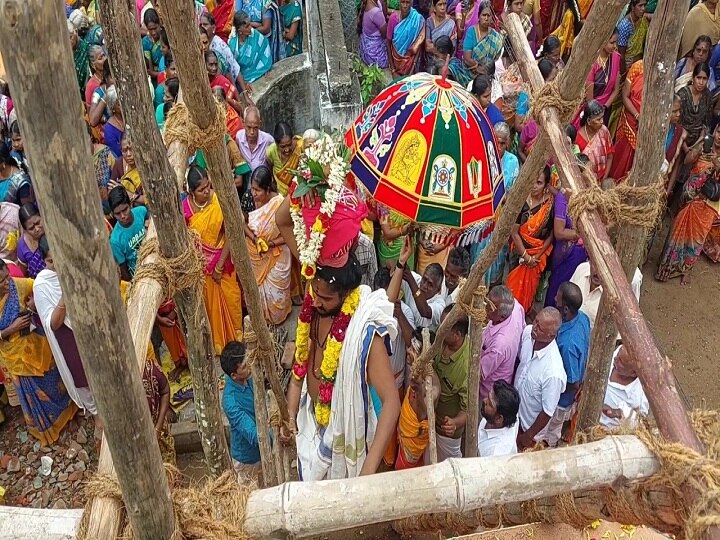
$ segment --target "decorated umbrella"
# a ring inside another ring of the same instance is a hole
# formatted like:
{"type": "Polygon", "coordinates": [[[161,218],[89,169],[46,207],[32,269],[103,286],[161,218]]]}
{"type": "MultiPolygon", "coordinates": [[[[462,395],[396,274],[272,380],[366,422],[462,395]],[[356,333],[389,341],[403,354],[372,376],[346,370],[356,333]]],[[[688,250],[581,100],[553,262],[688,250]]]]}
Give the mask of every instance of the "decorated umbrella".
{"type": "Polygon", "coordinates": [[[345,136],[345,142],[352,152],[351,171],[376,202],[419,226],[432,231],[434,237],[450,235],[456,237],[463,230],[493,216],[504,195],[502,170],[491,125],[477,101],[461,86],[442,77],[420,73],[398,81],[381,92],[356,120],[345,136]]]}

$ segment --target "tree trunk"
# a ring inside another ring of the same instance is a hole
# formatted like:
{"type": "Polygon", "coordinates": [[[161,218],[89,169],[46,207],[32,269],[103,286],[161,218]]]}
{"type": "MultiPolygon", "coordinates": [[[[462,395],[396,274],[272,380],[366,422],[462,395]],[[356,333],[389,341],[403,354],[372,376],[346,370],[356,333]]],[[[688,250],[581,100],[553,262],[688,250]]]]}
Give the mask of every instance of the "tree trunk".
{"type": "Polygon", "coordinates": [[[101,362],[83,362],[90,385],[93,389],[122,492],[125,506],[135,537],[139,539],[168,539],[173,532],[175,523],[168,484],[142,382],[137,371],[130,330],[118,285],[117,267],[112,257],[99,199],[86,131],[77,105],[78,87],[62,7],[59,3],[27,0],[23,2],[2,1],[3,16],[0,22],[0,41],[13,89],[13,98],[23,130],[26,151],[32,163],[35,190],[43,210],[46,230],[82,359],[101,359],[101,362]]]}
{"type": "MultiPolygon", "coordinates": [[[[226,240],[229,244],[233,262],[237,270],[247,308],[257,335],[258,354],[278,403],[281,419],[285,422],[289,420],[287,404],[275,367],[275,345],[265,320],[258,288],[250,262],[244,232],[244,220],[233,179],[225,142],[222,138],[216,141],[208,141],[210,146],[203,149],[208,166],[208,172],[218,196],[224,217],[226,240]]],[[[201,129],[207,129],[216,121],[217,111],[216,102],[207,83],[207,74],[199,48],[194,16],[195,10],[191,0],[161,0],[157,3],[161,9],[183,90],[183,98],[192,121],[201,129]]]]}
{"type": "MultiPolygon", "coordinates": [[[[664,157],[665,138],[657,134],[667,134],[673,98],[668,90],[674,83],[674,67],[679,43],[688,6],[688,0],[661,0],[654,15],[648,36],[644,62],[648,68],[645,77],[638,141],[634,164],[628,179],[629,184],[637,186],[651,185],[657,180],[664,157]],[[654,69],[655,66],[668,66],[664,69],[654,69]]],[[[615,345],[617,330],[613,320],[611,307],[603,293],[592,337],[585,384],[579,408],[578,427],[584,431],[597,424],[601,413],[615,345]]],[[[616,248],[622,266],[628,280],[632,280],[636,269],[642,258],[647,238],[648,231],[642,227],[627,225],[619,227],[616,248]]]]}
{"type": "MultiPolygon", "coordinates": [[[[159,131],[154,120],[152,101],[142,54],[138,45],[139,34],[136,22],[124,0],[100,0],[110,64],[119,90],[124,114],[132,136],[134,152],[148,201],[148,207],[157,228],[160,251],[165,258],[179,257],[194,245],[182,216],[175,172],[168,161],[159,131]]],[[[175,302],[187,328],[189,365],[192,376],[197,423],[206,460],[211,476],[218,476],[232,466],[224,432],[214,371],[215,357],[208,319],[202,293],[202,282],[192,288],[179,291],[175,296],[175,302]]]]}
{"type": "MultiPolygon", "coordinates": [[[[481,373],[482,338],[483,326],[482,321],[470,316],[470,341],[472,349],[469,368],[468,387],[468,404],[467,419],[465,431],[465,452],[464,457],[477,457],[478,453],[478,431],[480,411],[479,392],[481,373]]],[[[473,297],[473,307],[476,309],[484,309],[484,300],[475,295],[473,297]]]]}

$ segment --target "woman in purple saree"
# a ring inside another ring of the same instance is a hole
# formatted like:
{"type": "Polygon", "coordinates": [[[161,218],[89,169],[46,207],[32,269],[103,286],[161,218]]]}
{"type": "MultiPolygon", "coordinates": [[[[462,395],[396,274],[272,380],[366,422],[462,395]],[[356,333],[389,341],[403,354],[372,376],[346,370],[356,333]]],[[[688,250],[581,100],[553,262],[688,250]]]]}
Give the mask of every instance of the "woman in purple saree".
{"type": "Polygon", "coordinates": [[[360,36],[360,43],[359,48],[361,60],[368,66],[375,64],[382,69],[388,68],[388,52],[386,44],[386,28],[387,24],[381,3],[381,0],[364,0],[361,9],[361,15],[358,20],[358,32],[360,36]]]}

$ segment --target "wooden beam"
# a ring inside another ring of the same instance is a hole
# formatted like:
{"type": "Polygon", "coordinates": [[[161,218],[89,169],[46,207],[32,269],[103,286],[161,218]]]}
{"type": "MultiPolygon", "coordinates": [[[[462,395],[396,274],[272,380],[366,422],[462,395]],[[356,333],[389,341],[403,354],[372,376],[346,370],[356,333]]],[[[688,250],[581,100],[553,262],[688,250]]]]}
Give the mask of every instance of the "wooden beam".
{"type": "Polygon", "coordinates": [[[133,532],[137,539],[162,539],[171,537],[175,523],[168,484],[142,382],[137,370],[130,329],[118,285],[117,268],[111,254],[89,151],[88,136],[78,107],[72,105],[78,90],[70,45],[65,30],[65,17],[61,4],[40,0],[1,0],[0,42],[13,85],[13,98],[23,130],[26,151],[33,165],[34,186],[43,212],[47,234],[68,308],[81,358],[98,358],[99,362],[83,362],[90,385],[93,389],[133,532]],[[41,52],[39,56],[26,46],[29,42],[41,52]],[[47,79],[49,72],[53,75],[50,85],[47,79]]]}
{"type": "MultiPolygon", "coordinates": [[[[670,361],[659,352],[616,253],[611,244],[604,225],[597,212],[583,212],[577,225],[591,259],[603,285],[603,291],[625,345],[634,359],[641,382],[648,391],[647,395],[653,415],[663,436],[673,442],[677,442],[704,455],[705,449],[691,425],[687,412],[675,386],[670,361]]],[[[550,138],[557,168],[564,186],[574,192],[587,188],[575,159],[566,143],[557,110],[553,107],[541,110],[536,120],[550,138]]],[[[594,9],[574,46],[573,56],[589,61],[595,58],[615,23],[624,0],[615,0],[605,3],[602,10],[594,9]]],[[[524,79],[529,82],[534,91],[540,90],[544,83],[533,57],[519,18],[514,14],[509,16],[506,25],[524,79]]],[[[569,78],[572,61],[560,76],[558,84],[562,99],[571,100],[575,94],[571,91],[564,94],[563,88],[573,89],[573,85],[583,84],[584,78],[576,81],[569,78]]],[[[688,486],[683,492],[688,501],[696,500],[701,494],[688,486]]],[[[708,538],[720,539],[720,529],[716,527],[709,530],[708,538]]]]}
{"type": "MultiPolygon", "coordinates": [[[[178,258],[194,247],[182,214],[175,172],[168,161],[163,143],[154,118],[151,95],[144,62],[138,42],[140,38],[136,21],[124,0],[99,0],[105,23],[105,37],[111,68],[118,87],[124,114],[134,142],[134,152],[147,197],[149,210],[157,227],[160,252],[165,258],[178,258]]],[[[197,422],[209,471],[212,476],[217,476],[232,466],[223,427],[216,380],[214,374],[214,351],[207,314],[202,295],[202,282],[198,281],[194,287],[177,292],[174,299],[187,330],[189,365],[193,379],[194,399],[197,422]]]]}
{"type": "MultiPolygon", "coordinates": [[[[645,70],[642,107],[634,165],[627,181],[629,185],[648,186],[657,181],[665,152],[665,137],[657,134],[668,134],[669,120],[674,95],[668,90],[674,83],[674,65],[688,7],[689,0],[661,0],[652,19],[645,49],[645,70]]],[[[603,294],[594,327],[582,398],[579,407],[578,426],[580,430],[588,429],[599,421],[611,366],[617,331],[613,318],[612,307],[603,294]]],[[[624,225],[619,228],[616,245],[616,250],[628,281],[632,279],[646,247],[648,231],[643,227],[624,225]]],[[[659,389],[646,389],[646,392],[657,393],[659,389]]],[[[674,377],[669,380],[674,386],[674,377]]]]}
{"type": "Polygon", "coordinates": [[[245,531],[253,538],[301,538],[322,535],[335,531],[434,512],[465,512],[487,507],[605,486],[647,478],[657,472],[659,465],[652,453],[633,435],[606,438],[589,444],[501,457],[457,459],[452,458],[436,465],[350,479],[308,482],[294,482],[254,492],[249,497],[246,509],[245,531]]]}
{"type": "MultiPolygon", "coordinates": [[[[224,139],[219,139],[203,150],[208,166],[208,172],[218,196],[224,217],[226,239],[229,243],[233,262],[237,270],[238,278],[242,286],[245,302],[257,336],[258,355],[264,365],[266,374],[278,403],[281,419],[285,422],[289,420],[287,404],[275,367],[275,345],[265,320],[259,292],[250,261],[244,234],[244,218],[234,182],[224,139]]],[[[207,83],[207,72],[199,49],[198,34],[195,24],[195,8],[192,0],[161,0],[157,3],[163,14],[165,25],[173,52],[183,92],[183,98],[192,121],[201,129],[206,130],[216,122],[218,113],[215,100],[207,83]]]]}
{"type": "MultiPolygon", "coordinates": [[[[480,360],[482,353],[482,344],[483,322],[473,317],[469,317],[470,321],[470,331],[469,335],[471,348],[468,382],[468,404],[467,419],[465,433],[465,448],[464,457],[477,457],[478,453],[478,431],[480,412],[479,390],[480,386],[481,370],[480,360]]],[[[473,307],[476,309],[484,309],[484,300],[475,295],[473,297],[473,307]]]]}

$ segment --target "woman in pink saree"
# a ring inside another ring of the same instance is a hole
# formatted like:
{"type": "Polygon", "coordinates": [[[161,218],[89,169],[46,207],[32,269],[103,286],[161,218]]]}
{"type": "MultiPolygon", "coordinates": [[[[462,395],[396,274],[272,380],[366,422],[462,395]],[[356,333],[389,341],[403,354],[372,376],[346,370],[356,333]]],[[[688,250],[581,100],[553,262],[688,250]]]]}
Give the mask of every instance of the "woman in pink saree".
{"type": "Polygon", "coordinates": [[[597,100],[591,100],[585,105],[580,120],[581,126],[577,133],[576,142],[581,152],[588,156],[590,163],[599,183],[608,178],[612,166],[614,147],[608,128],[603,124],[605,109],[597,100]]]}
{"type": "Polygon", "coordinates": [[[264,315],[267,322],[274,325],[282,324],[286,320],[292,309],[290,272],[292,259],[289,248],[285,243],[276,224],[275,214],[285,198],[279,195],[270,169],[264,166],[260,166],[253,171],[251,179],[251,192],[256,209],[249,213],[245,228],[246,239],[251,263],[260,294],[264,315]]]}

